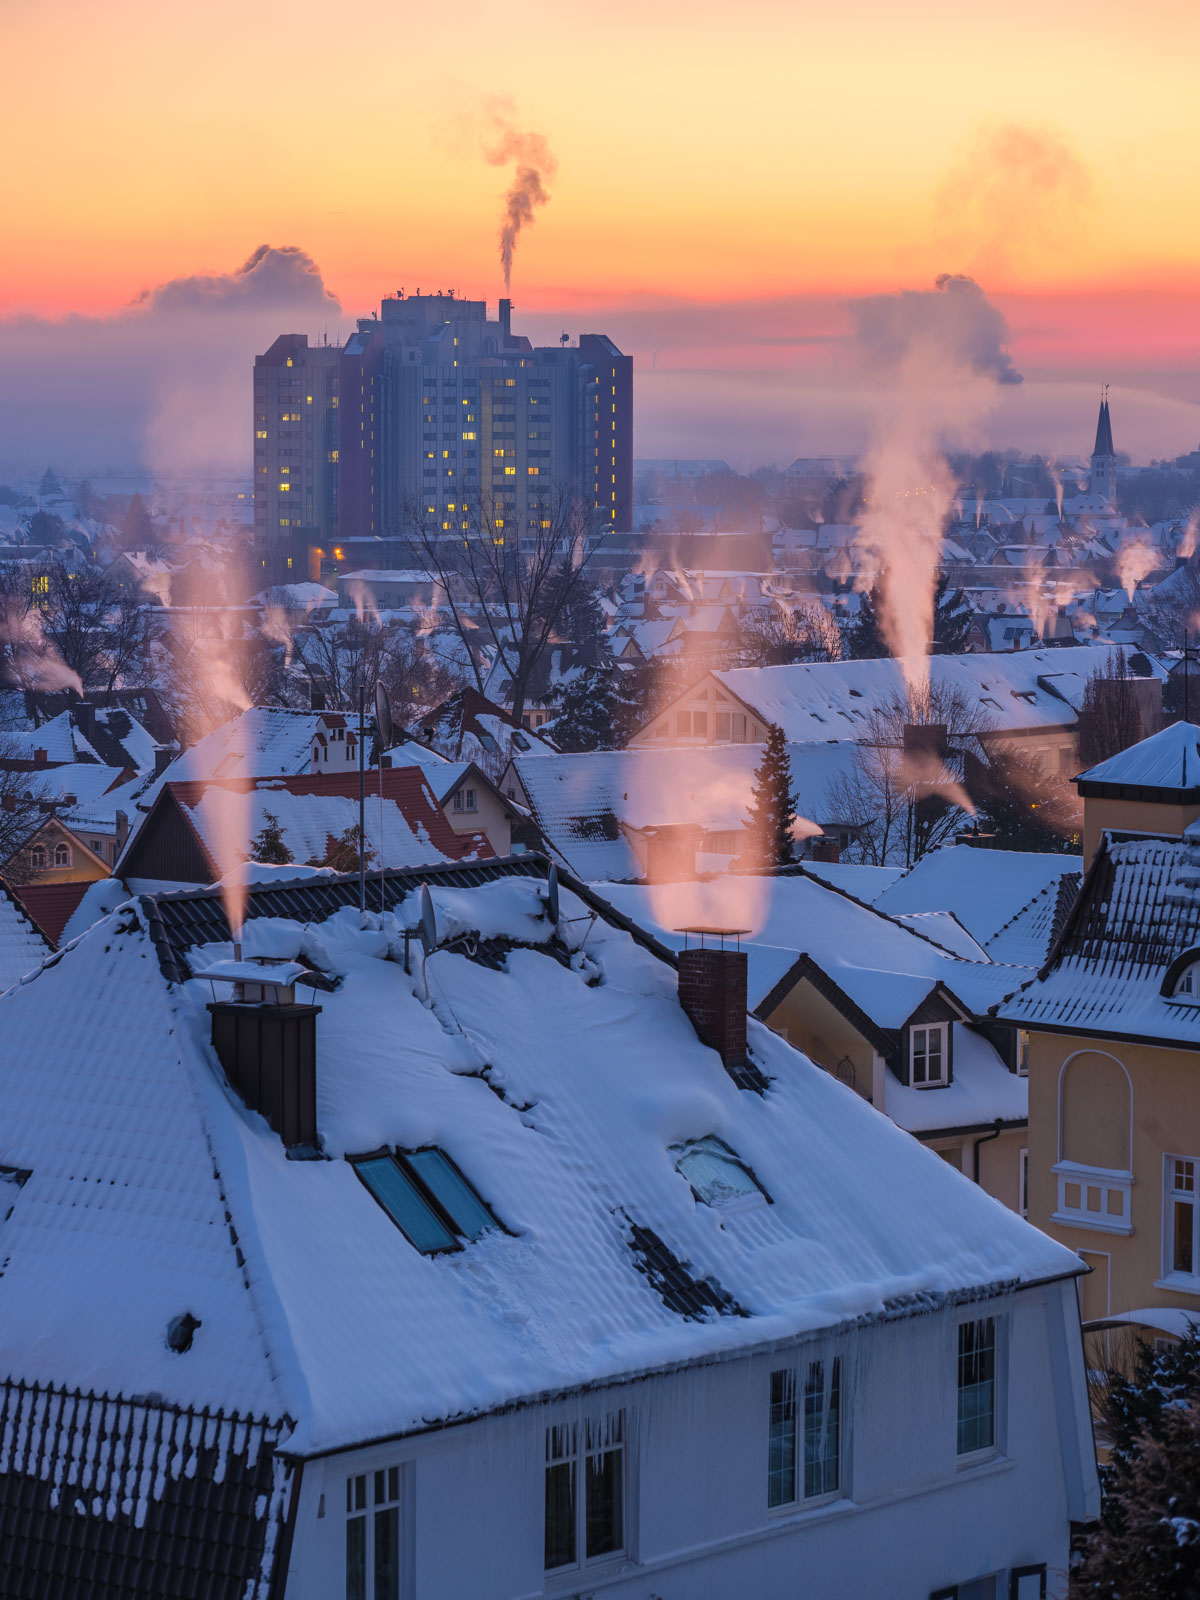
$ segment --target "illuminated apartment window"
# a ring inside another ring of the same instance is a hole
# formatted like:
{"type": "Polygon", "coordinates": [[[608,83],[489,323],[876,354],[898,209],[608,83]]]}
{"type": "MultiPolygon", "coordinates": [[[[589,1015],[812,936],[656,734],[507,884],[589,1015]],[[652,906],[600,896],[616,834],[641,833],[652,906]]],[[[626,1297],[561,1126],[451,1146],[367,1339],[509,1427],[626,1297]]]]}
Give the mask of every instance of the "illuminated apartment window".
{"type": "Polygon", "coordinates": [[[256,430],[255,439],[268,439],[268,432],[265,430],[256,430]]]}
{"type": "Polygon", "coordinates": [[[293,359],[289,357],[286,361],[286,366],[290,368],[293,366],[293,359]]]}

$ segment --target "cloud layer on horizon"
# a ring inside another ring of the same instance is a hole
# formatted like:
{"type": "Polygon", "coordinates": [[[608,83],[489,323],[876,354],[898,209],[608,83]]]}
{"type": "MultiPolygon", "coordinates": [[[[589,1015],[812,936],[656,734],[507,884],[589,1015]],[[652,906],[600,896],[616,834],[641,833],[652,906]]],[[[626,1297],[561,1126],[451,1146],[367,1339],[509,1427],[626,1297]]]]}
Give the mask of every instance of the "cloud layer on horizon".
{"type": "MultiPolygon", "coordinates": [[[[859,451],[879,396],[863,361],[863,334],[881,362],[900,314],[951,316],[949,332],[969,341],[982,370],[999,379],[993,411],[980,424],[978,445],[1082,455],[1089,448],[1099,380],[1110,379],[1118,446],[1140,461],[1196,448],[1200,423],[1188,353],[1200,345],[1200,299],[1048,298],[985,300],[954,278],[957,292],[914,291],[853,301],[815,294],[710,303],[646,301],[518,310],[517,326],[540,344],[554,345],[563,328],[605,331],[636,358],[636,453],[641,456],[717,456],[742,469],[805,455],[859,451]],[[1011,358],[1005,346],[1004,320],[1011,330],[1011,358]]],[[[284,331],[333,336],[353,321],[302,248],[261,246],[233,272],[187,275],[162,284],[110,316],[0,318],[0,472],[40,472],[48,463],[68,472],[147,470],[167,475],[209,471],[248,478],[251,464],[251,370],[253,358],[284,331]]]]}

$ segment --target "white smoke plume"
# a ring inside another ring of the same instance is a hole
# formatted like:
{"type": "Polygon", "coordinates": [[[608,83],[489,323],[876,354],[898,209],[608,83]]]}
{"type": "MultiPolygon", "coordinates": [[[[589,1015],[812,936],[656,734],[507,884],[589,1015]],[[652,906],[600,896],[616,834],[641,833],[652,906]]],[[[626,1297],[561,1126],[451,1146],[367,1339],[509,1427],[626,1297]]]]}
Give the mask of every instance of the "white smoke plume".
{"type": "Polygon", "coordinates": [[[1007,323],[974,280],[962,275],[942,274],[932,291],[906,291],[851,301],[857,358],[872,383],[871,421],[872,443],[864,463],[868,482],[860,539],[880,573],[882,628],[887,645],[901,661],[911,694],[920,696],[928,680],[926,657],[933,637],[934,597],[945,525],[957,489],[943,453],[946,445],[966,443],[992,402],[996,386],[1022,382],[1007,352],[1007,323]]]}
{"type": "Polygon", "coordinates": [[[499,253],[504,275],[506,293],[511,290],[512,265],[517,239],[523,228],[532,224],[537,210],[551,198],[546,186],[556,175],[557,163],[543,134],[519,130],[514,122],[511,102],[496,100],[491,107],[491,133],[483,142],[484,159],[492,166],[514,166],[513,180],[505,196],[499,243],[499,253]]]}

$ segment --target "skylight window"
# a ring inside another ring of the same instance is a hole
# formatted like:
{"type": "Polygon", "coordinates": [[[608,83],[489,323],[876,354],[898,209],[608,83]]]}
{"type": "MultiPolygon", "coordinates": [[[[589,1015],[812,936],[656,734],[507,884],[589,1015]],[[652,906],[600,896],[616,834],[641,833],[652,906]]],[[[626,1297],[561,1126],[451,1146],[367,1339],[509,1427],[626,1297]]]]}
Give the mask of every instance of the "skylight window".
{"type": "Polygon", "coordinates": [[[744,1209],[766,1203],[768,1198],[753,1176],[722,1141],[713,1137],[707,1137],[680,1147],[675,1169],[689,1182],[697,1201],[716,1209],[744,1209]]]}
{"type": "Polygon", "coordinates": [[[360,1179],[409,1240],[423,1254],[433,1254],[460,1249],[462,1240],[476,1241],[487,1229],[500,1227],[493,1215],[448,1157],[435,1147],[411,1153],[387,1153],[355,1160],[351,1163],[360,1179]]]}

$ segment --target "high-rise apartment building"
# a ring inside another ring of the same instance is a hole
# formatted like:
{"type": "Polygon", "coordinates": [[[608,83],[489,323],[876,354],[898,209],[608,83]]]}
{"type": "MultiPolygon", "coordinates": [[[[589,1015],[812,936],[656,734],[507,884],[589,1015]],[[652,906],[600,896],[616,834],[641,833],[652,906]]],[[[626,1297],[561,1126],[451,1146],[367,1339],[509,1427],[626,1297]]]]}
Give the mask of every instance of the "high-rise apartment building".
{"type": "Polygon", "coordinates": [[[285,334],[276,339],[268,351],[254,360],[254,463],[255,559],[265,583],[304,581],[309,575],[310,551],[333,539],[337,525],[338,389],[341,347],[328,345],[309,346],[306,334],[285,334]]]}
{"type": "Polygon", "coordinates": [[[289,335],[256,362],[256,417],[266,416],[263,460],[256,459],[256,483],[267,486],[263,504],[256,503],[256,531],[276,556],[267,562],[277,579],[284,559],[300,565],[297,525],[312,550],[357,536],[403,539],[416,529],[525,541],[546,526],[558,526],[565,504],[584,506],[597,533],[629,530],[632,524],[632,362],[604,335],[588,334],[539,349],[511,330],[511,303],[502,299],[496,320],[488,320],[486,303],[443,294],[400,294],[383,300],[379,316],[363,320],[342,348],[307,346],[289,335]],[[297,408],[293,396],[319,392],[302,378],[297,386],[284,362],[311,362],[314,356],[329,363],[328,416],[333,420],[325,460],[337,468],[328,516],[314,514],[298,524],[291,518],[297,478],[275,473],[284,443],[305,450],[305,440],[283,439],[297,408]]]}

